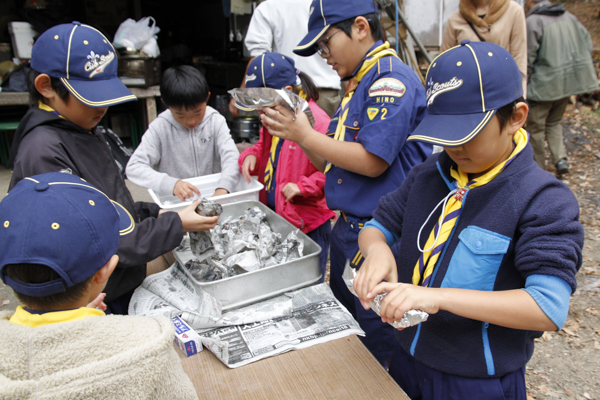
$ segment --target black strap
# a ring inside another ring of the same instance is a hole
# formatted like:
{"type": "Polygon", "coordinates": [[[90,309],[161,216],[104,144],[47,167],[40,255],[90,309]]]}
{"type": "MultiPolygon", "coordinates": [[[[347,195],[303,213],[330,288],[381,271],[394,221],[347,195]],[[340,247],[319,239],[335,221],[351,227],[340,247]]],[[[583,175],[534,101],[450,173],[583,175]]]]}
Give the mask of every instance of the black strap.
{"type": "Polygon", "coordinates": [[[476,34],[480,41],[485,42],[486,42],[486,40],[482,38],[471,22],[467,20],[467,22],[472,29],[475,34],[476,34]]]}

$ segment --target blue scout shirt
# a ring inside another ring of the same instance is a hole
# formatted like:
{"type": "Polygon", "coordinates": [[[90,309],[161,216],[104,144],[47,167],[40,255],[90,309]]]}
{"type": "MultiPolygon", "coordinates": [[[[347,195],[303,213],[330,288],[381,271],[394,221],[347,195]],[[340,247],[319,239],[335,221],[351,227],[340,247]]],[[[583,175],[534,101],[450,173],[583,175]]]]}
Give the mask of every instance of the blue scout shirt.
{"type": "MultiPolygon", "coordinates": [[[[370,217],[382,196],[398,188],[406,177],[411,168],[425,160],[432,152],[432,146],[426,143],[414,142],[405,143],[407,138],[426,114],[426,102],[425,89],[414,72],[397,57],[381,57],[378,63],[361,80],[348,106],[349,110],[345,122],[346,128],[345,141],[361,143],[367,151],[380,157],[389,164],[389,168],[379,176],[374,178],[347,171],[334,165],[326,175],[325,195],[329,209],[340,210],[358,217],[370,217]]],[[[339,119],[340,107],[331,122],[328,133],[335,132],[339,119]]],[[[383,41],[378,41],[367,53],[382,45],[383,41]]],[[[354,75],[360,70],[362,64],[354,71],[354,75]]]]}

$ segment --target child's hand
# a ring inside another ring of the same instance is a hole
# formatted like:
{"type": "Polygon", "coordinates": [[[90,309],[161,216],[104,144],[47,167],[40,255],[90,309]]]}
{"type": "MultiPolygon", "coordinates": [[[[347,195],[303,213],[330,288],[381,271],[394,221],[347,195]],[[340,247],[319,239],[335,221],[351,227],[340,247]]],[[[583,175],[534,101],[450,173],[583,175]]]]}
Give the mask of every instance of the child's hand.
{"type": "Polygon", "coordinates": [[[391,283],[395,283],[398,281],[397,274],[397,269],[395,260],[387,243],[383,242],[373,245],[359,270],[357,275],[353,281],[353,287],[363,306],[366,310],[370,309],[370,302],[379,292],[374,291],[374,287],[384,280],[391,283]]]}
{"type": "Polygon", "coordinates": [[[247,155],[242,164],[242,171],[241,171],[243,176],[249,184],[251,182],[251,178],[250,171],[252,171],[255,169],[257,160],[256,156],[252,155],[247,155]]]}
{"type": "Polygon", "coordinates": [[[423,311],[433,315],[438,312],[440,308],[440,301],[438,298],[439,289],[420,286],[411,284],[383,282],[374,287],[367,297],[373,298],[379,293],[385,291],[389,292],[381,304],[380,315],[384,323],[396,321],[400,321],[406,312],[414,309],[423,311]]]}
{"type": "Polygon", "coordinates": [[[290,201],[291,202],[294,197],[297,196],[302,196],[302,194],[300,190],[298,185],[296,183],[288,182],[284,187],[282,190],[282,194],[286,197],[286,202],[290,201]]]}
{"type": "Polygon", "coordinates": [[[216,189],[214,194],[211,197],[219,196],[229,194],[228,190],[227,190],[223,188],[219,188],[217,189],[216,189]]]}
{"type": "Polygon", "coordinates": [[[260,115],[262,124],[266,126],[270,134],[279,137],[283,139],[292,141],[300,144],[306,133],[312,130],[310,123],[306,114],[299,109],[296,110],[296,115],[283,106],[278,106],[274,107],[264,107],[263,110],[264,114],[260,115]]]}
{"type": "Polygon", "coordinates": [[[91,308],[97,308],[103,310],[101,311],[106,311],[107,307],[107,306],[103,301],[106,296],[106,293],[100,293],[93,301],[89,303],[86,307],[91,308]]]}
{"type": "Polygon", "coordinates": [[[188,182],[180,180],[178,180],[175,185],[173,190],[173,194],[178,197],[181,201],[185,201],[185,200],[193,197],[195,192],[200,197],[200,191],[195,186],[188,182]]]}
{"type": "Polygon", "coordinates": [[[184,233],[189,232],[203,231],[207,231],[215,227],[220,216],[210,217],[201,216],[195,212],[196,207],[197,207],[201,200],[200,199],[195,201],[184,209],[178,212],[182,223],[184,233]]]}

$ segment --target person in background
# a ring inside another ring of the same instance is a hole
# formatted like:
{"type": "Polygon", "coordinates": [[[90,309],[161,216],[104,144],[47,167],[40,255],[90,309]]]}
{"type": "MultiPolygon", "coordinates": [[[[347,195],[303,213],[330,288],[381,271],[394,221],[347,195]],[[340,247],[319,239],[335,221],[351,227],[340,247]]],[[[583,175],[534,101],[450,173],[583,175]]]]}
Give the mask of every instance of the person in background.
{"type": "MultiPolygon", "coordinates": [[[[324,191],[325,175],[314,166],[299,146],[292,142],[272,136],[264,125],[260,132],[260,139],[256,144],[244,150],[240,156],[238,162],[243,176],[250,183],[251,175],[258,175],[259,181],[265,185],[265,189],[260,192],[260,201],[267,205],[307,235],[321,246],[320,265],[322,275],[321,283],[324,279],[329,252],[329,245],[331,230],[330,220],[336,215],[327,208],[324,191]]],[[[300,87],[302,96],[308,102],[310,115],[314,118],[314,129],[324,135],[329,125],[331,119],[314,101],[317,91],[316,87],[308,75],[296,69],[294,60],[280,53],[265,53],[253,59],[248,68],[245,82],[247,88],[266,87],[277,89],[286,89],[298,94],[300,87]]],[[[236,106],[243,108],[238,102],[236,106]]]]}
{"type": "Polygon", "coordinates": [[[358,247],[358,233],[371,216],[381,197],[399,187],[412,167],[424,161],[432,152],[432,145],[405,141],[426,114],[425,91],[416,73],[400,60],[385,39],[376,5],[370,0],[354,0],[341,2],[334,0],[314,0],[311,6],[312,10],[308,25],[308,33],[294,50],[299,55],[310,56],[318,52],[348,85],[347,91],[331,122],[327,137],[313,129],[304,114],[294,115],[283,107],[265,108],[261,120],[272,135],[297,143],[316,167],[326,175],[325,196],[329,209],[340,210],[340,215],[332,231],[330,250],[330,286],[335,296],[355,317],[366,334],[362,341],[385,368],[390,359],[395,345],[392,326],[383,323],[372,310],[365,311],[348,289],[342,277],[347,259],[353,268],[359,268],[364,259],[358,247]]]}
{"type": "Polygon", "coordinates": [[[459,9],[450,16],[445,28],[440,49],[440,53],[460,44],[464,40],[468,39],[472,42],[479,41],[484,41],[497,44],[508,50],[515,60],[521,73],[524,93],[526,93],[527,77],[527,54],[525,14],[522,7],[516,2],[512,0],[460,0],[459,9]]]}
{"type": "MultiPolygon", "coordinates": [[[[318,88],[318,94],[313,95],[315,101],[331,118],[335,112],[340,100],[340,80],[336,73],[330,69],[324,61],[317,56],[309,57],[300,57],[292,51],[296,45],[307,33],[307,26],[311,4],[311,0],[267,0],[260,3],[253,13],[244,42],[252,58],[256,57],[266,52],[276,52],[281,53],[293,59],[298,69],[309,75],[318,88]]],[[[234,116],[238,116],[238,110],[234,107],[235,99],[231,99],[229,108],[234,116]]],[[[245,80],[240,86],[245,86],[245,80]]]]}
{"type": "Polygon", "coordinates": [[[225,118],[206,103],[211,95],[205,78],[197,69],[186,65],[169,68],[164,72],[160,87],[162,101],[169,108],[161,113],[149,126],[140,144],[131,157],[126,168],[127,178],[139,186],[148,188],[161,195],[175,195],[182,201],[201,194],[198,188],[182,179],[196,177],[220,172],[221,176],[213,196],[223,195],[232,192],[238,183],[240,176],[236,163],[239,153],[230,134],[225,118]]]}
{"type": "Polygon", "coordinates": [[[354,287],[365,309],[377,293],[388,292],[379,309],[384,322],[399,321],[409,309],[430,313],[427,319],[418,325],[395,331],[398,342],[389,372],[411,399],[504,399],[527,400],[525,369],[534,349],[534,340],[545,331],[559,331],[567,319],[570,297],[577,285],[576,274],[581,266],[584,231],[579,219],[579,204],[569,187],[535,165],[527,132],[523,128],[529,108],[523,99],[520,71],[511,55],[495,43],[467,42],[436,57],[427,73],[429,113],[408,139],[441,145],[444,149],[413,169],[400,188],[383,197],[359,238],[360,248],[366,259],[354,281],[354,287]],[[388,246],[400,241],[400,257],[395,258],[388,246]]]}
{"type": "Polygon", "coordinates": [[[85,399],[198,399],[196,392],[173,347],[174,329],[172,321],[165,317],[147,317],[112,315],[105,316],[102,292],[119,259],[117,252],[120,236],[131,235],[136,224],[125,208],[79,177],[66,173],[53,172],[22,179],[0,203],[0,274],[1,280],[13,289],[17,297],[25,306],[18,306],[14,314],[0,311],[0,398],[17,400],[38,398],[85,399]]]}
{"type": "Polygon", "coordinates": [[[127,314],[129,301],[135,288],[141,284],[147,273],[146,264],[178,246],[187,231],[209,230],[216,225],[219,217],[201,217],[194,210],[199,201],[178,212],[165,212],[155,203],[134,202],[105,138],[96,126],[107,112],[109,106],[136,99],[117,76],[117,63],[116,52],[109,40],[91,26],[75,22],[52,27],[41,35],[33,45],[29,89],[31,106],[21,121],[15,133],[9,162],[14,166],[9,191],[25,177],[44,173],[64,171],[79,176],[125,207],[132,216],[136,224],[132,234],[122,238],[118,249],[119,261],[106,286],[106,302],[110,313],[127,314]]]}
{"type": "Polygon", "coordinates": [[[545,141],[547,141],[551,156],[551,161],[559,176],[570,172],[564,145],[561,121],[571,95],[581,94],[598,90],[598,81],[592,61],[592,42],[589,33],[573,14],[568,12],[563,4],[553,4],[547,0],[527,0],[525,7],[527,11],[527,38],[528,60],[527,68],[528,82],[527,99],[531,106],[526,125],[531,137],[535,160],[541,168],[546,168],[545,155],[545,141]]]}

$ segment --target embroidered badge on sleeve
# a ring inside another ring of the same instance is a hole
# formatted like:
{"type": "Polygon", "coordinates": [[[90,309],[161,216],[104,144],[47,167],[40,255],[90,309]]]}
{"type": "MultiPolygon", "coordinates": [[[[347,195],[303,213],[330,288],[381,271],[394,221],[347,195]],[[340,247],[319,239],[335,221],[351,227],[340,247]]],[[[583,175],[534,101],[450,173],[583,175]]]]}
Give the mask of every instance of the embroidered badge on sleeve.
{"type": "Polygon", "coordinates": [[[369,107],[367,110],[367,115],[370,121],[374,121],[372,120],[377,116],[379,112],[379,108],[373,107],[369,107]]]}
{"type": "MultiPolygon", "coordinates": [[[[382,78],[373,83],[369,90],[369,96],[372,97],[397,98],[401,97],[405,94],[406,88],[404,84],[400,81],[396,79],[392,78],[382,78]]],[[[391,99],[386,102],[394,102],[391,99]]]]}

